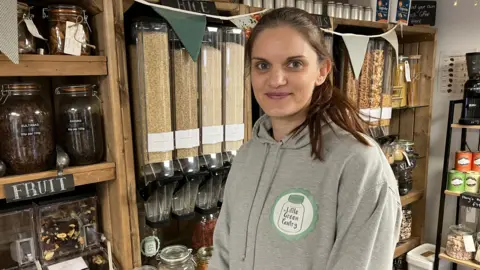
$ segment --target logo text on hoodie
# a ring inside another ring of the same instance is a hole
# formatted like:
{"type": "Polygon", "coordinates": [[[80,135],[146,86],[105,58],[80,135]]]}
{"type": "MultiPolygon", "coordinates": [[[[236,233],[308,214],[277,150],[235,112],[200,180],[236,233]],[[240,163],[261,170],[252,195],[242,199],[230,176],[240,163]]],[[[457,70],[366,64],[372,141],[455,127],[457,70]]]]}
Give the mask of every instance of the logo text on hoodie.
{"type": "Polygon", "coordinates": [[[271,211],[271,222],[273,226],[279,233],[282,236],[288,240],[297,240],[302,238],[309,234],[315,227],[318,220],[318,206],[309,191],[304,189],[294,188],[284,192],[277,197],[271,211]]]}

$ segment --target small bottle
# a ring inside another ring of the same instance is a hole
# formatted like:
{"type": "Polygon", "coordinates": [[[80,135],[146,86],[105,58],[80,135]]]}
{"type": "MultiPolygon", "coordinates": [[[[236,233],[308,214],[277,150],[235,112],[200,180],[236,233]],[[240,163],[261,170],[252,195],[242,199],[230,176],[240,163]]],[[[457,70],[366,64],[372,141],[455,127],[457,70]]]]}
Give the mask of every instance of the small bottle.
{"type": "Polygon", "coordinates": [[[274,7],[274,0],[264,0],[263,4],[263,8],[268,9],[273,9],[274,7]]]}
{"type": "Polygon", "coordinates": [[[363,6],[359,6],[358,9],[359,9],[358,14],[359,12],[358,20],[364,20],[364,8],[363,6]]]}
{"type": "Polygon", "coordinates": [[[275,0],[275,8],[281,8],[285,7],[285,0],[275,0]]]}
{"type": "Polygon", "coordinates": [[[313,6],[314,6],[313,0],[306,0],[305,9],[308,13],[313,14],[314,12],[313,6]]]}
{"type": "Polygon", "coordinates": [[[366,7],[365,9],[364,16],[364,20],[367,21],[376,21],[372,18],[373,16],[373,12],[371,8],[372,7],[366,7]]]}
{"type": "Polygon", "coordinates": [[[329,1],[327,5],[327,15],[330,17],[335,17],[335,8],[336,10],[335,2],[331,1],[329,1]]]}
{"type": "Polygon", "coordinates": [[[335,10],[335,17],[338,18],[343,18],[343,3],[336,3],[335,10]]]}
{"type": "Polygon", "coordinates": [[[321,1],[315,1],[314,4],[314,14],[321,15],[323,15],[323,2],[321,1]]]}
{"type": "Polygon", "coordinates": [[[288,7],[295,7],[295,0],[286,0],[285,6],[288,7]]]}
{"type": "Polygon", "coordinates": [[[358,20],[359,18],[359,9],[358,5],[352,5],[350,19],[354,20],[358,20]]]}
{"type": "Polygon", "coordinates": [[[349,4],[344,4],[343,7],[343,13],[342,18],[346,19],[350,19],[350,14],[351,8],[349,4]]]}
{"type": "Polygon", "coordinates": [[[296,8],[304,10],[306,9],[306,4],[305,0],[296,0],[296,8]]]}

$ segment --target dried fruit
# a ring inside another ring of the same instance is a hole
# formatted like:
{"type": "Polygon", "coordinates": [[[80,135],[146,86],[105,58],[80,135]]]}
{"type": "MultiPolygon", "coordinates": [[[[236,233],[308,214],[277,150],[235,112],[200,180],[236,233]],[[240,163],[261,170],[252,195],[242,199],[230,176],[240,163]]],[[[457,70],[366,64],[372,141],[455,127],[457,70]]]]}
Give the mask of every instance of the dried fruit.
{"type": "Polygon", "coordinates": [[[54,255],[54,251],[45,251],[44,254],[44,259],[48,261],[52,259],[54,255]]]}
{"type": "Polygon", "coordinates": [[[66,240],[65,239],[67,236],[67,234],[65,233],[60,233],[56,235],[56,237],[62,240],[66,240]]]}

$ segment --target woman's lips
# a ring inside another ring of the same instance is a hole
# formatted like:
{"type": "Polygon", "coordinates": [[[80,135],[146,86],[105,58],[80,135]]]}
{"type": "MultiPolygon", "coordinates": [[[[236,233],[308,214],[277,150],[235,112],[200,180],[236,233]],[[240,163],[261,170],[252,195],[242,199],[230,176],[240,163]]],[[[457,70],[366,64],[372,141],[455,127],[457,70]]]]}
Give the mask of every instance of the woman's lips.
{"type": "Polygon", "coordinates": [[[269,92],[271,93],[267,93],[266,96],[272,99],[282,99],[287,97],[292,93],[284,92],[269,92]]]}

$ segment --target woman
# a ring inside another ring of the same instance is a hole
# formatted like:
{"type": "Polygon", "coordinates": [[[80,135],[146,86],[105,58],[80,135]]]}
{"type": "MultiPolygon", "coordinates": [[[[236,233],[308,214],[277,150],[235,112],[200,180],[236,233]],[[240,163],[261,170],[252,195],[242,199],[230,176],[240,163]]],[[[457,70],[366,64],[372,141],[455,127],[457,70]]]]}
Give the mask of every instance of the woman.
{"type": "Polygon", "coordinates": [[[253,138],[238,153],[228,178],[223,207],[215,229],[214,252],[209,269],[251,269],[268,270],[273,269],[382,270],[391,269],[395,245],[398,239],[401,216],[401,205],[394,176],[382,151],[374,141],[365,135],[357,110],[327,80],[331,67],[331,60],[323,43],[322,33],[308,13],[295,8],[283,8],[274,10],[264,15],[253,30],[246,46],[246,61],[249,66],[255,98],[266,115],[255,124],[253,138]]]}

